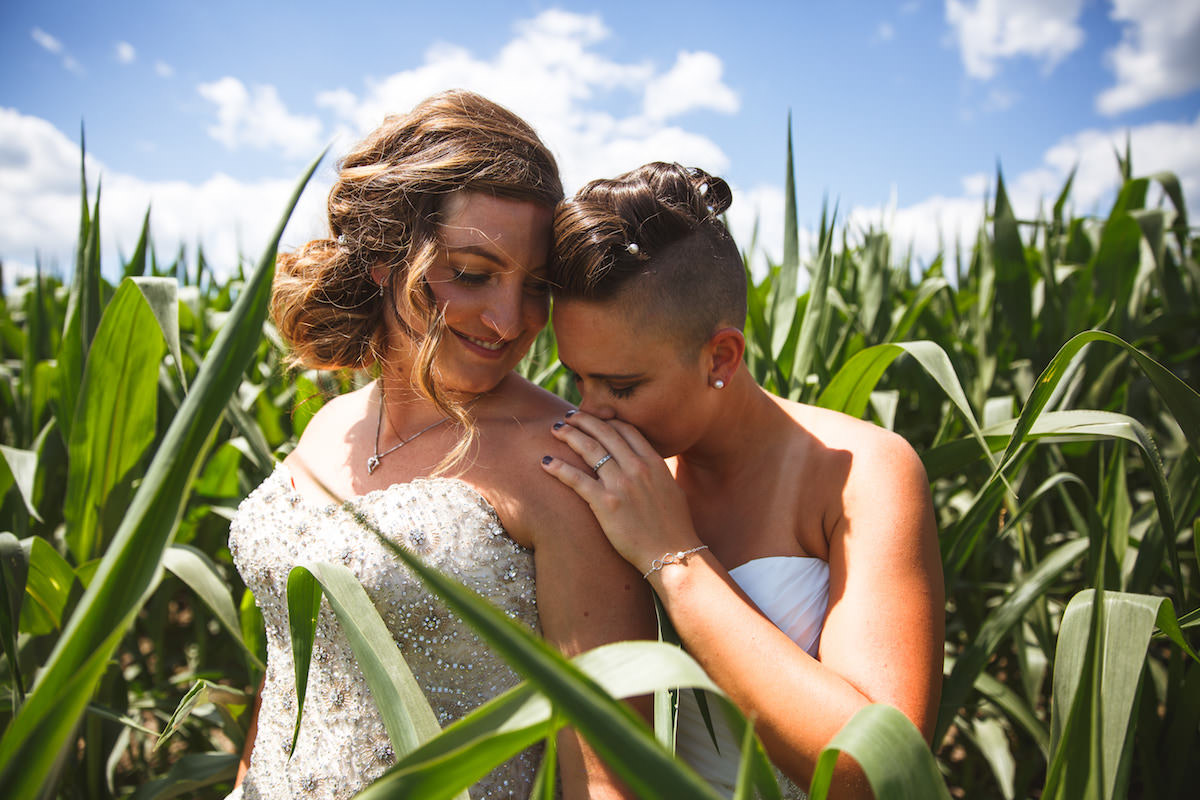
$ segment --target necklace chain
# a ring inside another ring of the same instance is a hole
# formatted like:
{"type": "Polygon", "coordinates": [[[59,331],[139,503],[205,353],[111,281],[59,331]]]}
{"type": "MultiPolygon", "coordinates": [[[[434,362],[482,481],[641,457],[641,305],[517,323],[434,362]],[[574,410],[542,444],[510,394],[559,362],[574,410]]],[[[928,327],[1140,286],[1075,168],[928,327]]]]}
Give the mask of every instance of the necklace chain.
{"type": "Polygon", "coordinates": [[[382,389],[380,385],[380,394],[379,411],[374,446],[374,452],[367,460],[366,464],[369,476],[378,468],[381,458],[401,448],[430,430],[444,423],[449,420],[449,416],[445,416],[397,443],[383,452],[379,452],[379,441],[385,409],[385,403],[382,389]]]}

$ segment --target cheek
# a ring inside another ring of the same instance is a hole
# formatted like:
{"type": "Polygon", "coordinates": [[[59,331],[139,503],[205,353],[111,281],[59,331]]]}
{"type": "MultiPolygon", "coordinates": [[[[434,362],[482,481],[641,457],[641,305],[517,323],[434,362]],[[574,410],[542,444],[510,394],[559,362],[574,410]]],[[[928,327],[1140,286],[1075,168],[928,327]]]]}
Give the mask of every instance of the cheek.
{"type": "Polygon", "coordinates": [[[523,301],[522,314],[527,326],[537,332],[546,325],[549,319],[550,300],[548,296],[544,297],[528,297],[523,301]]]}

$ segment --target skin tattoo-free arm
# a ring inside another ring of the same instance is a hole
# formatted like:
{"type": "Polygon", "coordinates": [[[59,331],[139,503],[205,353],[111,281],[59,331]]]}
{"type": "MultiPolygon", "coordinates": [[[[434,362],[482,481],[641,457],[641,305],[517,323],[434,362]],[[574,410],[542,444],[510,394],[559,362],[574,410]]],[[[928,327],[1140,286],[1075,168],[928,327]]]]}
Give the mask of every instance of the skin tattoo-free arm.
{"type": "MultiPolygon", "coordinates": [[[[929,738],[935,720],[941,674],[942,610],[941,569],[928,490],[921,464],[904,441],[889,434],[873,445],[875,452],[858,460],[864,467],[847,485],[846,515],[829,530],[830,602],[818,659],[813,659],[759,612],[709,550],[698,551],[683,563],[658,570],[648,576],[689,651],[743,711],[757,716],[756,729],[776,764],[802,785],[808,785],[819,752],[854,713],[868,703],[885,702],[900,708],[929,738]]],[[[664,461],[634,428],[618,420],[605,422],[580,412],[555,433],[591,464],[606,452],[614,456],[594,475],[555,459],[544,467],[587,501],[616,550],[641,573],[666,552],[688,550],[702,544],[692,525],[687,503],[664,461]]],[[[842,796],[871,796],[863,778],[851,761],[840,760],[837,786],[842,796]]]]}

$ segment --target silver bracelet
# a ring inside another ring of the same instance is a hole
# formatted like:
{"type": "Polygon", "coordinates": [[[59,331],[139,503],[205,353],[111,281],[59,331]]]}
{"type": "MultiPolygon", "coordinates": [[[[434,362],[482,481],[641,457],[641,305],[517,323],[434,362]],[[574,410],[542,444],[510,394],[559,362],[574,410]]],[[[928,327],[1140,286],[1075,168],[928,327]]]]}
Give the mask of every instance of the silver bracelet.
{"type": "Polygon", "coordinates": [[[708,549],[708,545],[701,545],[690,549],[673,552],[668,552],[658,559],[653,560],[649,570],[642,575],[643,579],[648,579],[651,574],[661,570],[667,565],[682,562],[688,556],[702,550],[708,549]]]}

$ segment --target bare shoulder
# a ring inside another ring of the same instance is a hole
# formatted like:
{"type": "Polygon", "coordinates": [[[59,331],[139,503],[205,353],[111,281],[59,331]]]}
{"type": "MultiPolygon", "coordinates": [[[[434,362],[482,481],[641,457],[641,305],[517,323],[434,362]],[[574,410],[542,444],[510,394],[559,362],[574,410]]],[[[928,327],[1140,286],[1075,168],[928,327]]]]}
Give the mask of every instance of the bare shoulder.
{"type": "Polygon", "coordinates": [[[348,431],[356,424],[367,418],[367,414],[372,385],[368,385],[352,392],[336,396],[325,402],[308,423],[297,445],[297,450],[304,448],[313,448],[328,444],[331,440],[344,439],[348,431]]]}
{"type": "Polygon", "coordinates": [[[922,462],[911,444],[900,435],[872,423],[832,410],[781,400],[791,417],[822,446],[813,449],[815,463],[809,473],[840,476],[842,484],[838,493],[846,516],[860,518],[888,508],[894,513],[924,514],[930,504],[929,484],[922,462]],[[836,460],[837,469],[831,468],[836,460]]]}
{"type": "Polygon", "coordinates": [[[324,483],[348,494],[352,491],[347,466],[351,447],[356,437],[362,435],[361,427],[368,418],[372,384],[351,392],[331,398],[321,407],[308,423],[296,446],[284,461],[293,473],[314,474],[324,483]]]}
{"type": "Polygon", "coordinates": [[[541,466],[542,457],[549,455],[582,466],[574,452],[550,435],[551,426],[573,407],[565,400],[515,375],[510,375],[503,386],[507,402],[500,405],[483,420],[488,458],[475,475],[489,485],[493,501],[514,538],[536,548],[549,537],[596,535],[598,527],[589,508],[574,492],[546,473],[541,466]]]}

